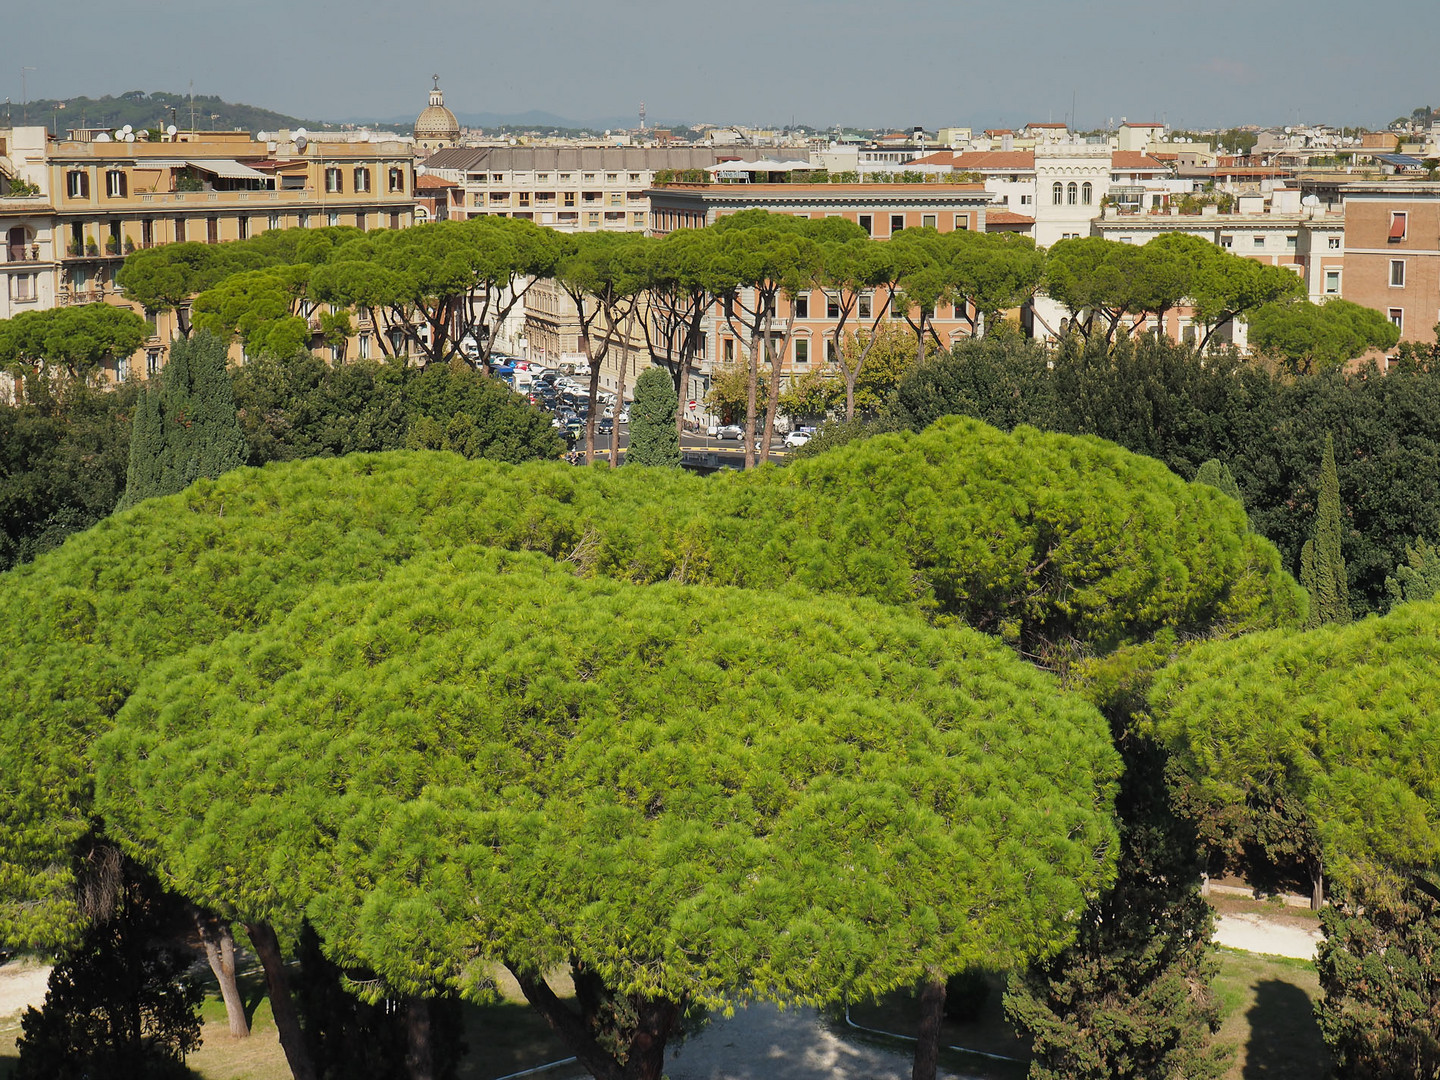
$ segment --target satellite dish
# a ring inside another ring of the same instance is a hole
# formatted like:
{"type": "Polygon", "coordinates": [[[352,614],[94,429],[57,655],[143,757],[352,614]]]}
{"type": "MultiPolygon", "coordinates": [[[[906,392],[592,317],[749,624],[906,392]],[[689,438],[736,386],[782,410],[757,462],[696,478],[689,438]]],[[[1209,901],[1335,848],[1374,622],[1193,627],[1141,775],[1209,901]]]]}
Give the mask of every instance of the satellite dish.
{"type": "Polygon", "coordinates": [[[307,131],[303,126],[296,129],[295,135],[298,139],[307,137],[307,131]]]}
{"type": "Polygon", "coordinates": [[[127,132],[124,138],[124,142],[131,143],[135,142],[135,136],[133,132],[127,132]]]}
{"type": "Polygon", "coordinates": [[[167,126],[166,133],[169,137],[173,138],[177,133],[177,127],[173,124],[167,126]]]}
{"type": "Polygon", "coordinates": [[[122,129],[123,133],[127,135],[133,132],[133,128],[131,124],[125,124],[122,129]]]}
{"type": "Polygon", "coordinates": [[[262,130],[257,132],[254,137],[257,142],[264,142],[268,141],[268,137],[265,131],[262,130]]]}
{"type": "Polygon", "coordinates": [[[1312,193],[1304,196],[1301,201],[1303,206],[1310,207],[1316,207],[1320,205],[1319,197],[1312,193]]]}
{"type": "Polygon", "coordinates": [[[418,165],[415,169],[416,176],[426,175],[428,171],[427,167],[423,165],[418,165]]]}
{"type": "Polygon", "coordinates": [[[95,136],[94,141],[97,142],[108,142],[112,141],[110,136],[103,132],[95,136]]]}
{"type": "Polygon", "coordinates": [[[295,145],[298,151],[303,151],[308,144],[308,141],[304,135],[297,135],[295,139],[295,145]]]}
{"type": "Polygon", "coordinates": [[[1283,129],[1285,134],[1292,134],[1293,130],[1292,126],[1287,126],[1283,129]]]}

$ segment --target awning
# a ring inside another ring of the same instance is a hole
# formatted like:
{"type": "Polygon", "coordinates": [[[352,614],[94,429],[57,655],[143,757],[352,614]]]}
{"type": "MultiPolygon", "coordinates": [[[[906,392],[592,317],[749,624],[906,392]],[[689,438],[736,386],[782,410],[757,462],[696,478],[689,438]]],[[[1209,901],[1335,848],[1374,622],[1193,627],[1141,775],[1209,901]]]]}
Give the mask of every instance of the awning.
{"type": "Polygon", "coordinates": [[[267,175],[237,161],[225,159],[212,159],[196,160],[192,159],[187,162],[193,168],[227,179],[270,179],[267,175]]]}
{"type": "Polygon", "coordinates": [[[1392,220],[1389,233],[1389,239],[1394,240],[1400,240],[1405,238],[1407,222],[1407,214],[1403,212],[1392,213],[1392,220]]]}
{"type": "Polygon", "coordinates": [[[142,158],[135,158],[133,162],[133,167],[138,169],[153,168],[177,168],[187,166],[188,162],[176,159],[142,158]]]}

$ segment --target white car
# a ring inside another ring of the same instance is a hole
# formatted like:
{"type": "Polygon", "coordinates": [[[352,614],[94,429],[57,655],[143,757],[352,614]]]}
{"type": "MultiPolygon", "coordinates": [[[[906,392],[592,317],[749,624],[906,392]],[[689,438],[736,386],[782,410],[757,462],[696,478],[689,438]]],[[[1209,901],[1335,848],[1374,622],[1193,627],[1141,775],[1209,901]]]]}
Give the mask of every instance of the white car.
{"type": "Polygon", "coordinates": [[[800,429],[787,434],[782,444],[789,449],[794,449],[805,445],[813,435],[810,431],[804,429],[800,429]]]}
{"type": "Polygon", "coordinates": [[[628,407],[621,408],[621,410],[617,418],[618,423],[626,424],[629,423],[629,414],[628,407]]]}

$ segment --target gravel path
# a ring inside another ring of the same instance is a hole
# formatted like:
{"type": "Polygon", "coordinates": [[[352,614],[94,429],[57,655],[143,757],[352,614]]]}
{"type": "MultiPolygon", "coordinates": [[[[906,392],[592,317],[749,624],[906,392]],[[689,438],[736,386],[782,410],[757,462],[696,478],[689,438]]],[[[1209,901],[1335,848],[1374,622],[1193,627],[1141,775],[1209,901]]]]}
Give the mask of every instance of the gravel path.
{"type": "MultiPolygon", "coordinates": [[[[737,1010],[733,1018],[716,1018],[694,1039],[682,1045],[671,1057],[665,1069],[670,1080],[908,1080],[911,1074],[911,1057],[841,1038],[829,1030],[812,1008],[779,1009],[773,1005],[757,1003],[737,1010]]],[[[939,1076],[960,1080],[965,1078],[941,1071],[939,1076]]]]}
{"type": "Polygon", "coordinates": [[[1224,914],[1217,918],[1214,938],[1219,944],[1248,952],[1301,959],[1313,960],[1322,935],[1318,929],[1309,929],[1270,920],[1255,914],[1224,914]]]}
{"type": "Polygon", "coordinates": [[[50,967],[25,960],[18,960],[0,965],[0,1018],[13,1016],[21,1013],[30,1006],[40,1007],[45,996],[50,967]]]}

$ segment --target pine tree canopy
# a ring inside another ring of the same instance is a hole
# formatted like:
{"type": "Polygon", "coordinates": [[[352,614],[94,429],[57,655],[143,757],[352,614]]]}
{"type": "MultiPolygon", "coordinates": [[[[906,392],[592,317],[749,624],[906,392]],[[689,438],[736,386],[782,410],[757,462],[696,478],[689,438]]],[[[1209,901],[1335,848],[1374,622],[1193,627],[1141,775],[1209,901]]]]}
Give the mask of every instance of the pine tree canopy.
{"type": "Polygon", "coordinates": [[[473,987],[485,958],[540,972],[576,956],[617,992],[714,1002],[728,989],[806,1000],[909,984],[928,966],[1008,965],[1054,951],[1070,937],[1079,913],[1111,876],[1116,840],[1110,806],[1118,764],[1103,717],[983,634],[930,628],[913,615],[870,603],[736,590],[587,580],[545,557],[471,548],[417,558],[379,580],[318,588],[286,617],[152,668],[99,746],[98,807],[112,833],[192,900],[292,927],[308,916],[337,960],[370,968],[405,993],[473,987]]]}
{"type": "Polygon", "coordinates": [[[546,555],[585,576],[642,584],[665,582],[827,592],[909,607],[935,623],[998,630],[1040,659],[1097,651],[1165,627],[1198,632],[1293,624],[1304,601],[1268,543],[1245,531],[1241,509],[1212,488],[1185,483],[1155,463],[1102,442],[1019,429],[1009,436],[973,421],[948,420],[918,434],[868,439],[783,469],[706,479],[671,469],[578,470],[554,461],[512,466],[423,451],[353,456],[240,469],[115,515],[38,560],[5,575],[0,608],[10,658],[0,676],[0,935],[5,941],[53,941],[71,926],[69,849],[91,825],[92,748],[150,666],[183,651],[266,625],[323,586],[375,580],[428,551],[440,555],[476,545],[546,555]]]}
{"type": "Polygon", "coordinates": [[[1151,698],[1157,733],[1173,747],[1180,765],[1197,779],[1204,794],[1217,805],[1243,805],[1251,792],[1276,790],[1297,796],[1318,830],[1329,875],[1341,883],[1364,878],[1384,868],[1433,867],[1440,858],[1440,770],[1432,748],[1440,733],[1440,680],[1434,675],[1440,662],[1440,603],[1424,602],[1400,606],[1387,616],[1300,633],[1269,632],[1201,646],[1157,677],[1151,698]]]}

